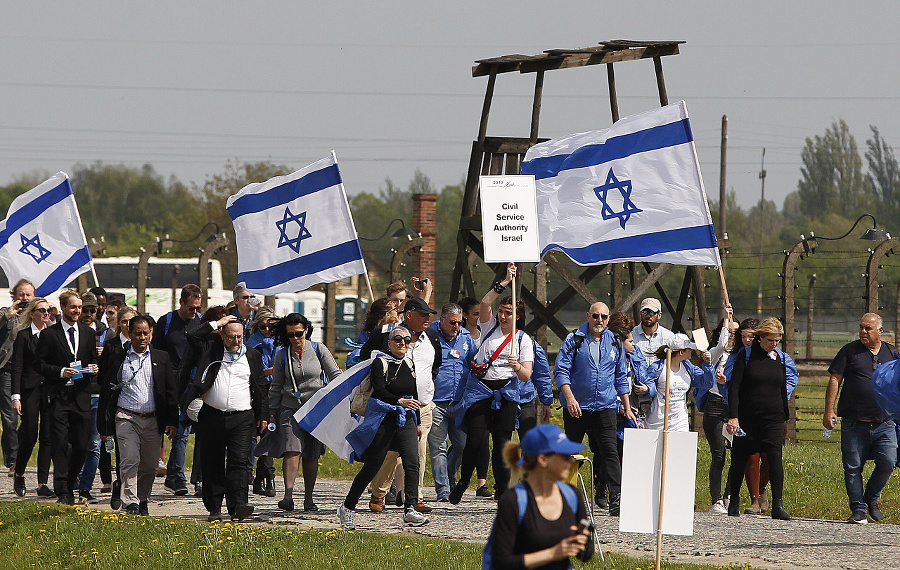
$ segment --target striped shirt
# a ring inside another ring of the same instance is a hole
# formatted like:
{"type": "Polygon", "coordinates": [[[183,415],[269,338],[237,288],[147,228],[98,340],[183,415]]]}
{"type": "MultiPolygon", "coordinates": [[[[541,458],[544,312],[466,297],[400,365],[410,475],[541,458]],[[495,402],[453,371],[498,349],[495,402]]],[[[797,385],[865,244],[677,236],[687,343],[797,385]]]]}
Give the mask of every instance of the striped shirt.
{"type": "Polygon", "coordinates": [[[152,370],[149,347],[141,354],[136,353],[130,345],[119,373],[122,386],[118,401],[118,407],[142,414],[152,413],[156,411],[152,370]]]}

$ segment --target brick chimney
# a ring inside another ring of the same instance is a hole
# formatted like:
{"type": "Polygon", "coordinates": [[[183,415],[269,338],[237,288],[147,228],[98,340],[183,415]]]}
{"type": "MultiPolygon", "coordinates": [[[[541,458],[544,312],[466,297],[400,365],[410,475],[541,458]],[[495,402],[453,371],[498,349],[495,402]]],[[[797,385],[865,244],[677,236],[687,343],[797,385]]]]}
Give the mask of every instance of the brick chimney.
{"type": "Polygon", "coordinates": [[[413,195],[413,224],[414,228],[424,240],[424,246],[413,253],[413,275],[422,279],[428,278],[435,286],[435,290],[432,295],[432,301],[437,298],[435,271],[436,253],[436,209],[437,193],[418,193],[413,195]]]}

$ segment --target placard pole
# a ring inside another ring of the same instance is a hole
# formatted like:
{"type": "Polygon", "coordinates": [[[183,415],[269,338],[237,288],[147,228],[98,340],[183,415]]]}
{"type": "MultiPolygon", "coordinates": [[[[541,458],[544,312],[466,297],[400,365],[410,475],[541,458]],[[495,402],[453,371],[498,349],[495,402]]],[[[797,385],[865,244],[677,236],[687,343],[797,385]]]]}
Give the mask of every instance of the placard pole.
{"type": "Polygon", "coordinates": [[[660,478],[659,509],[658,513],[655,568],[660,568],[661,560],[663,515],[663,511],[667,457],[667,446],[668,430],[670,385],[671,363],[671,348],[668,348],[666,354],[666,372],[663,438],[660,478]]]}

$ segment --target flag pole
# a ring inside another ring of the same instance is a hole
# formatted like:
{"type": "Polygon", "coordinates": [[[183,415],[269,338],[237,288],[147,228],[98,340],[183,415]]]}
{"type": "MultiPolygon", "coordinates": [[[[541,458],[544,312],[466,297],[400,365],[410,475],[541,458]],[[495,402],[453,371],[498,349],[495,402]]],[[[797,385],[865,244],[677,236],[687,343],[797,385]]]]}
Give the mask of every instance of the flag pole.
{"type": "Polygon", "coordinates": [[[514,274],[511,281],[512,295],[512,317],[513,325],[511,334],[512,336],[510,342],[510,355],[515,357],[517,353],[516,346],[516,335],[517,337],[516,324],[516,277],[514,274]]]}
{"type": "MultiPolygon", "coordinates": [[[[360,247],[361,260],[364,268],[363,274],[365,277],[371,304],[375,299],[365,260],[364,256],[360,247]]],[[[348,207],[347,210],[349,213],[354,233],[356,236],[357,243],[359,246],[359,237],[355,227],[355,223],[353,219],[352,211],[349,206],[349,203],[343,183],[342,178],[339,185],[343,196],[348,207]]],[[[337,164],[336,152],[332,148],[331,155],[336,166],[337,164]]],[[[361,299],[357,301],[361,303],[361,299]]]]}
{"type": "Polygon", "coordinates": [[[660,478],[659,508],[658,513],[655,568],[660,568],[661,560],[662,538],[663,512],[665,486],[667,455],[667,443],[668,429],[670,385],[671,361],[671,348],[668,348],[666,354],[666,370],[665,397],[662,452],[660,478]]]}
{"type": "MultiPolygon", "coordinates": [[[[89,265],[96,287],[100,287],[99,279],[98,278],[92,256],[90,255],[90,251],[87,240],[82,221],[73,190],[72,197],[73,205],[77,216],[79,228],[85,247],[88,247],[89,265]]],[[[68,176],[66,176],[67,182],[68,180],[68,176]]],[[[70,187],[72,183],[69,181],[70,187]]]]}

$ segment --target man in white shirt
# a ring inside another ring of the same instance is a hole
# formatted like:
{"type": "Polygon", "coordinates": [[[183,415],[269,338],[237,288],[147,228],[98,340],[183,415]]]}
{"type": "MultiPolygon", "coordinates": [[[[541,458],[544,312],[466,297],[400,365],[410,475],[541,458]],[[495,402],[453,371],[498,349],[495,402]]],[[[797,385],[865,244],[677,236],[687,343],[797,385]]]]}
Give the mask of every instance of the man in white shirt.
{"type": "Polygon", "coordinates": [[[640,305],[640,313],[641,323],[633,328],[633,337],[635,345],[642,350],[648,364],[652,364],[658,360],[654,355],[657,349],[669,343],[674,337],[674,332],[660,325],[659,321],[662,315],[661,304],[659,300],[654,298],[644,298],[640,305]]]}
{"type": "Polygon", "coordinates": [[[201,397],[204,403],[198,415],[199,432],[202,438],[201,461],[203,476],[202,498],[209,513],[208,521],[222,520],[221,506],[224,498],[232,520],[241,520],[250,516],[254,509],[248,502],[250,441],[255,428],[260,434],[265,431],[269,415],[267,392],[261,354],[243,344],[243,325],[232,315],[227,315],[218,321],[204,324],[187,332],[189,345],[200,355],[195,376],[181,401],[183,407],[196,397],[201,397]],[[212,334],[217,329],[220,334],[212,334]]]}

